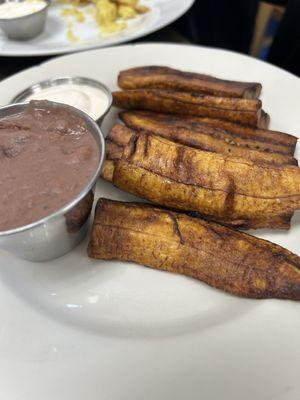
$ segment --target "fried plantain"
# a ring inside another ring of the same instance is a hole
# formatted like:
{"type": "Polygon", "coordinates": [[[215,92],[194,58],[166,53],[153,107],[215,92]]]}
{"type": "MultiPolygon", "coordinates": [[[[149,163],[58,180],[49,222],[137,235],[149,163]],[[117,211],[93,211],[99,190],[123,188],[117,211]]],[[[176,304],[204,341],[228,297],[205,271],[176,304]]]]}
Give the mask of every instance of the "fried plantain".
{"type": "Polygon", "coordinates": [[[101,177],[105,180],[109,182],[112,182],[115,165],[114,161],[106,159],[103,165],[101,172],[101,177]]]}
{"type": "Polygon", "coordinates": [[[292,213],[300,207],[300,168],[292,166],[274,166],[260,165],[250,161],[222,155],[188,147],[178,144],[157,136],[140,134],[133,136],[129,143],[125,146],[121,159],[114,162],[112,183],[119,188],[163,206],[190,211],[197,212],[212,219],[233,226],[247,228],[259,228],[266,227],[273,228],[288,229],[292,213]]]}
{"type": "MultiPolygon", "coordinates": [[[[220,223],[229,227],[241,229],[245,230],[250,229],[258,229],[265,228],[287,230],[290,228],[290,224],[293,213],[285,214],[276,216],[268,217],[263,216],[260,218],[250,219],[231,220],[218,217],[218,218],[212,216],[206,215],[197,211],[186,211],[184,208],[188,206],[181,207],[177,205],[172,207],[171,209],[184,211],[188,215],[199,218],[204,218],[211,221],[216,221],[220,223]]],[[[101,173],[101,177],[105,180],[109,182],[114,183],[114,174],[115,170],[116,162],[119,158],[119,154],[114,154],[112,158],[105,160],[101,173]]],[[[144,198],[147,199],[148,198],[138,190],[138,186],[132,188],[130,193],[132,193],[138,196],[145,196],[144,198]]],[[[149,175],[145,181],[145,184],[158,184],[155,182],[149,182],[149,175]]],[[[176,188],[177,190],[181,190],[179,184],[176,188]]],[[[141,179],[143,179],[145,175],[141,175],[141,179]]],[[[123,185],[123,190],[128,192],[128,189],[124,189],[123,185]]],[[[153,197],[149,197],[150,201],[153,197]]],[[[152,200],[154,202],[156,200],[152,200]]]]}
{"type": "Polygon", "coordinates": [[[116,92],[113,93],[113,102],[115,106],[127,109],[146,110],[160,112],[218,118],[247,125],[254,127],[258,126],[261,116],[261,101],[235,98],[226,98],[203,95],[191,93],[152,89],[139,89],[116,92]]]}
{"type": "Polygon", "coordinates": [[[215,77],[203,74],[181,71],[167,67],[157,66],[143,66],[121,71],[118,77],[118,83],[121,88],[126,90],[131,89],[169,89],[179,91],[198,93],[203,93],[215,96],[228,97],[237,97],[251,99],[255,99],[259,97],[262,87],[261,83],[251,82],[239,82],[219,79],[215,77]]]}
{"type": "Polygon", "coordinates": [[[181,115],[158,113],[154,113],[147,111],[124,111],[119,114],[121,120],[129,127],[137,130],[142,129],[142,125],[151,126],[159,124],[165,126],[184,127],[189,129],[203,131],[207,125],[211,128],[210,132],[216,136],[225,139],[231,137],[232,140],[240,145],[261,151],[280,153],[288,155],[294,155],[295,150],[298,138],[289,134],[275,131],[249,127],[223,120],[204,117],[197,117],[181,115]]]}
{"type": "Polygon", "coordinates": [[[128,143],[132,137],[135,132],[131,129],[123,125],[119,124],[115,124],[112,128],[108,135],[106,139],[106,141],[108,140],[112,142],[116,145],[122,148],[124,148],[128,143]]]}
{"type": "Polygon", "coordinates": [[[106,146],[105,150],[106,154],[106,159],[109,160],[121,159],[123,152],[123,147],[122,147],[118,145],[114,142],[108,139],[106,139],[105,142],[106,146]]]}
{"type": "Polygon", "coordinates": [[[208,221],[194,218],[167,210],[159,209],[152,206],[139,203],[125,203],[104,199],[100,199],[97,204],[91,240],[88,246],[88,256],[97,259],[131,261],[157,269],[181,274],[195,278],[209,285],[235,295],[252,298],[276,298],[300,300],[300,258],[286,249],[271,243],[208,221]]]}
{"type": "MultiPolygon", "coordinates": [[[[232,156],[251,160],[258,163],[277,164],[286,164],[297,165],[297,160],[290,155],[274,152],[265,151],[263,146],[267,147],[265,143],[262,143],[256,140],[243,139],[224,130],[200,123],[188,121],[188,118],[182,119],[176,116],[165,114],[137,113],[125,112],[120,114],[120,118],[124,121],[127,126],[139,132],[151,133],[174,141],[188,146],[232,156]]],[[[117,124],[111,133],[123,137],[123,127],[117,124]]]]}
{"type": "Polygon", "coordinates": [[[229,132],[240,140],[244,139],[248,141],[252,139],[258,142],[257,145],[260,146],[260,150],[272,151],[287,154],[294,155],[298,138],[289,134],[271,130],[254,128],[249,127],[223,120],[203,117],[182,116],[183,119],[186,119],[192,123],[203,123],[210,126],[224,130],[229,132]]]}

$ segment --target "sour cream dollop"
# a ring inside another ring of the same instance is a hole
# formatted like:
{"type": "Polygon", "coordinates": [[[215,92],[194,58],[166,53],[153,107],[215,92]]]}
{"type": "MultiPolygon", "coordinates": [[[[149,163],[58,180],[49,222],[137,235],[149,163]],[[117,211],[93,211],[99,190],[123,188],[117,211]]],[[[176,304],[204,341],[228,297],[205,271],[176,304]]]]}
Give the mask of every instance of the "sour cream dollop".
{"type": "Polygon", "coordinates": [[[99,88],[82,84],[69,83],[41,89],[37,92],[30,95],[25,99],[26,101],[35,100],[45,100],[62,103],[75,107],[87,113],[91,117],[96,120],[104,114],[107,109],[109,101],[107,95],[99,88]]]}
{"type": "Polygon", "coordinates": [[[10,1],[0,4],[0,19],[10,19],[22,17],[36,12],[41,10],[47,6],[47,2],[40,0],[33,0],[31,1],[10,1]]]}

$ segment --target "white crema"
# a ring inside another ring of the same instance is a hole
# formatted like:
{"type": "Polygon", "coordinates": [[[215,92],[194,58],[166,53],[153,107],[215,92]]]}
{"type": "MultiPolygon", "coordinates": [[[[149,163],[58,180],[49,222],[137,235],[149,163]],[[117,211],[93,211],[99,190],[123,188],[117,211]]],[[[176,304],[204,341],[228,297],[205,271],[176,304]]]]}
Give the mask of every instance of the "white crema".
{"type": "Polygon", "coordinates": [[[36,100],[46,100],[54,102],[63,103],[77,108],[87,113],[91,117],[96,120],[104,114],[108,106],[108,99],[106,94],[102,90],[98,88],[80,84],[63,84],[61,85],[45,88],[27,97],[25,101],[36,100]]]}

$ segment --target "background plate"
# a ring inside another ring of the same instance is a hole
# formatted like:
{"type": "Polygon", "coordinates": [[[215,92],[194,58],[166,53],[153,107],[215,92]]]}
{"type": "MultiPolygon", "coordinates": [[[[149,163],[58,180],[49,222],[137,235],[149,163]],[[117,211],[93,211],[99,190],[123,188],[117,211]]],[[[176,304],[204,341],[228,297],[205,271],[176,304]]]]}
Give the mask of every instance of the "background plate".
{"type": "Polygon", "coordinates": [[[85,21],[82,23],[76,22],[75,17],[62,17],[61,14],[62,9],[70,9],[70,4],[60,4],[58,0],[54,0],[49,9],[45,31],[41,35],[34,39],[25,42],[8,40],[0,30],[0,56],[40,56],[60,54],[74,52],[100,47],[110,46],[130,41],[144,36],[154,32],[170,24],[184,14],[193,4],[194,0],[143,0],[141,4],[144,4],[150,7],[151,11],[132,20],[128,21],[128,26],[124,31],[104,37],[99,35],[99,29],[91,16],[85,11],[85,21]],[[76,42],[71,43],[67,35],[69,29],[76,38],[76,42]]]}
{"type": "MultiPolygon", "coordinates": [[[[300,383],[298,374],[300,362],[299,332],[300,328],[299,303],[275,300],[258,301],[237,298],[213,289],[195,280],[127,263],[94,261],[85,256],[87,241],[70,254],[51,262],[36,264],[19,260],[8,254],[0,252],[0,387],[1,399],[10,400],[100,400],[183,400],[214,399],[233,400],[294,400],[300,397],[300,383]]],[[[273,128],[297,135],[300,124],[299,107],[300,80],[288,73],[260,61],[231,52],[190,46],[148,44],[117,47],[61,57],[18,74],[0,83],[0,104],[5,105],[22,89],[40,80],[63,75],[79,75],[99,79],[114,90],[118,71],[136,65],[159,64],[213,74],[230,79],[259,81],[263,83],[262,99],[266,110],[271,114],[273,128]]],[[[299,254],[300,225],[295,218],[291,232],[260,231],[256,233],[299,254]]],[[[134,198],[103,182],[98,182],[97,195],[126,200],[134,198]]],[[[116,114],[112,110],[105,122],[106,130],[113,122],[116,114]]]]}

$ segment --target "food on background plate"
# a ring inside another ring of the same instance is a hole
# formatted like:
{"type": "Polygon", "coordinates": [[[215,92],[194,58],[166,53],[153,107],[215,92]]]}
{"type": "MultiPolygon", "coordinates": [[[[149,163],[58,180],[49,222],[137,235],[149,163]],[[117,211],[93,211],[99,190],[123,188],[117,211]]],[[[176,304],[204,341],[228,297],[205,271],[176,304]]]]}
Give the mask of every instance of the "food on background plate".
{"type": "Polygon", "coordinates": [[[85,21],[85,17],[84,13],[80,10],[75,8],[65,8],[61,10],[61,15],[65,17],[75,17],[76,21],[77,22],[81,23],[85,21]]]}
{"type": "MultiPolygon", "coordinates": [[[[111,3],[115,3],[118,7],[118,12],[120,12],[120,8],[122,10],[126,10],[125,7],[129,8],[128,9],[128,13],[133,16],[132,11],[129,10],[133,10],[137,13],[142,14],[147,12],[150,11],[150,8],[145,5],[142,4],[142,1],[138,0],[109,0],[111,3]]],[[[94,1],[98,1],[96,0],[91,0],[94,1]]],[[[135,14],[133,15],[135,16],[137,15],[135,14]]]]}
{"type": "MultiPolygon", "coordinates": [[[[87,14],[92,15],[102,34],[112,34],[126,29],[127,25],[127,21],[136,18],[141,14],[147,13],[151,10],[142,4],[141,4],[139,0],[119,0],[121,1],[113,0],[84,0],[80,1],[68,0],[62,0],[62,4],[67,4],[73,8],[64,8],[61,13],[64,16],[73,16],[77,22],[84,22],[87,14]],[[92,8],[85,9],[87,5],[92,8]]],[[[76,36],[76,33],[73,29],[72,31],[76,36]]]]}
{"type": "MultiPolygon", "coordinates": [[[[165,114],[145,112],[122,112],[119,117],[127,126],[135,131],[154,134],[188,146],[240,158],[248,159],[258,163],[277,164],[288,164],[297,165],[297,161],[292,155],[294,151],[293,147],[283,145],[275,139],[278,135],[283,137],[283,141],[289,142],[291,136],[281,133],[275,133],[273,137],[271,131],[266,131],[270,134],[265,138],[261,138],[259,130],[250,129],[250,135],[243,131],[238,135],[226,130],[206,124],[188,117],[169,114],[165,114]]],[[[125,136],[122,125],[117,125],[114,129],[119,131],[119,136],[125,136]]],[[[128,134],[128,141],[132,135],[128,134]]]]}
{"type": "Polygon", "coordinates": [[[95,3],[96,7],[96,16],[95,18],[102,31],[102,32],[109,33],[117,32],[126,28],[126,23],[123,21],[117,21],[118,15],[118,8],[116,4],[107,0],[100,0],[95,3]]]}
{"type": "Polygon", "coordinates": [[[251,126],[255,128],[259,126],[261,115],[261,101],[256,99],[246,99],[223,97],[218,97],[194,93],[155,89],[138,89],[134,90],[117,91],[113,92],[113,101],[115,106],[126,109],[144,110],[160,112],[216,118],[251,126]]]}
{"type": "MultiPolygon", "coordinates": [[[[0,177],[1,183],[0,202],[1,206],[0,215],[0,232],[23,226],[39,220],[57,211],[75,198],[83,189],[96,172],[99,162],[99,152],[96,140],[88,128],[84,120],[77,115],[61,107],[48,107],[51,103],[44,101],[32,101],[23,112],[0,118],[0,177]]],[[[74,226],[74,216],[70,215],[70,226],[74,226]]]]}
{"type": "Polygon", "coordinates": [[[88,256],[98,259],[130,261],[145,265],[156,269],[179,273],[199,280],[214,287],[235,295],[252,298],[275,298],[300,300],[300,258],[282,247],[271,243],[211,222],[170,211],[139,203],[125,203],[104,199],[100,199],[97,204],[91,240],[88,247],[88,256]]]}
{"type": "Polygon", "coordinates": [[[118,86],[124,90],[153,88],[158,89],[169,89],[178,91],[198,93],[203,93],[215,96],[226,97],[240,97],[250,99],[255,99],[259,97],[262,87],[261,83],[253,82],[243,82],[224,80],[209,75],[177,70],[172,68],[161,66],[143,66],[121,71],[118,77],[118,86]]]}

